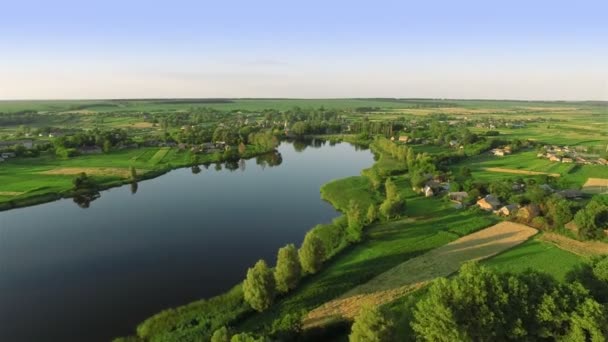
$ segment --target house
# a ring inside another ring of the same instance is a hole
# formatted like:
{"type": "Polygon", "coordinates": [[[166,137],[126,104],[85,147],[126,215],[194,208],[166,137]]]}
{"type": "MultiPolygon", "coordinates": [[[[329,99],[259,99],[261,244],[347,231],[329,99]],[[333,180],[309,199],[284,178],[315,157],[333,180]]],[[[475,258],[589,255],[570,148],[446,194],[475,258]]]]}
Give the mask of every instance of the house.
{"type": "Polygon", "coordinates": [[[517,204],[510,204],[502,207],[496,211],[495,210],[495,214],[503,216],[509,216],[515,214],[519,208],[517,204]]]}
{"type": "Polygon", "coordinates": [[[4,159],[13,158],[17,155],[13,152],[5,152],[1,154],[1,157],[4,159]]]}
{"type": "Polygon", "coordinates": [[[562,163],[572,163],[573,161],[573,159],[571,158],[565,157],[563,158],[562,159],[562,163]]]}
{"type": "Polygon", "coordinates": [[[449,143],[450,147],[456,147],[458,145],[458,141],[454,140],[451,140],[449,143]]]}
{"type": "Polygon", "coordinates": [[[434,192],[432,188],[430,186],[426,185],[423,189],[423,194],[424,192],[425,197],[430,197],[434,196],[434,192]]]}
{"type": "Polygon", "coordinates": [[[77,150],[82,154],[98,154],[103,152],[101,148],[97,146],[82,146],[77,150]]]}
{"type": "Polygon", "coordinates": [[[461,191],[463,192],[450,192],[448,195],[448,196],[451,201],[455,201],[461,203],[465,201],[468,197],[469,196],[467,192],[461,191]]]}
{"type": "Polygon", "coordinates": [[[4,162],[6,160],[4,158],[0,157],[0,162],[4,162]]]}
{"type": "Polygon", "coordinates": [[[483,210],[492,211],[490,210],[495,210],[501,205],[500,201],[494,196],[492,195],[488,195],[483,198],[479,200],[478,200],[476,204],[483,210]]]}
{"type": "Polygon", "coordinates": [[[584,195],[585,194],[581,191],[576,189],[567,189],[565,190],[559,191],[557,194],[562,197],[566,199],[578,199],[583,197],[584,195]]]}
{"type": "Polygon", "coordinates": [[[410,140],[408,136],[399,136],[398,141],[401,142],[406,143],[410,140]]]}
{"type": "Polygon", "coordinates": [[[491,150],[491,153],[496,156],[503,156],[505,155],[505,151],[503,149],[499,148],[496,148],[491,150]]]}
{"type": "Polygon", "coordinates": [[[179,143],[178,145],[178,149],[183,150],[185,150],[187,148],[187,144],[183,143],[179,143]]]}
{"type": "Polygon", "coordinates": [[[560,162],[561,160],[561,158],[553,154],[548,154],[550,162],[551,161],[560,162]]]}

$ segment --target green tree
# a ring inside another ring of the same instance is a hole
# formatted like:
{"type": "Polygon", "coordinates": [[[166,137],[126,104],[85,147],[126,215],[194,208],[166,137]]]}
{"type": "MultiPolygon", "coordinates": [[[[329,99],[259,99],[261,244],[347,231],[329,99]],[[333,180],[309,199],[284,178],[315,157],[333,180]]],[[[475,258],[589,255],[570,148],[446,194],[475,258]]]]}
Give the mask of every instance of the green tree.
{"type": "Polygon", "coordinates": [[[273,302],[275,293],[275,282],[273,274],[264,260],[259,260],[253,267],[248,269],[246,278],[243,284],[244,300],[254,309],[261,312],[270,307],[273,302]]]}
{"type": "Polygon", "coordinates": [[[399,217],[405,208],[405,201],[400,198],[400,196],[395,197],[397,198],[389,199],[387,198],[380,206],[379,210],[382,215],[387,219],[391,219],[397,217],[399,217]]]}
{"type": "Polygon", "coordinates": [[[547,213],[551,220],[553,227],[562,227],[573,218],[569,202],[564,199],[556,197],[551,197],[546,201],[547,213]]]}
{"type": "Polygon", "coordinates": [[[378,216],[378,210],[376,206],[372,203],[368,208],[366,217],[367,219],[367,223],[370,224],[377,220],[378,216]]]}
{"type": "Polygon", "coordinates": [[[280,248],[278,252],[276,267],[274,271],[274,275],[276,283],[277,290],[284,293],[295,288],[300,280],[302,271],[300,262],[296,247],[292,244],[289,244],[284,247],[280,248]]]}
{"type": "Polygon", "coordinates": [[[350,200],[348,210],[347,209],[348,228],[347,230],[348,240],[352,242],[356,242],[360,241],[362,237],[363,225],[363,220],[361,211],[358,204],[354,200],[350,200]]]}
{"type": "Polygon", "coordinates": [[[606,313],[579,283],[569,284],[561,283],[546,275],[530,271],[519,274],[497,273],[473,263],[467,263],[461,269],[458,275],[450,279],[440,278],[431,285],[427,294],[416,306],[412,327],[419,341],[477,341],[534,340],[560,340],[579,335],[600,336],[603,341],[608,335],[606,331],[606,313]]]}
{"type": "Polygon", "coordinates": [[[131,179],[132,181],[136,181],[137,179],[137,172],[134,166],[130,166],[130,173],[131,179]]]}
{"type": "Polygon", "coordinates": [[[326,252],[323,243],[320,238],[316,236],[313,232],[308,232],[305,236],[303,243],[298,252],[302,268],[303,271],[310,274],[313,274],[319,271],[326,256],[326,252]]]}
{"type": "Polygon", "coordinates": [[[298,121],[293,124],[291,128],[291,132],[296,135],[298,136],[302,136],[308,133],[308,132],[310,128],[309,124],[303,121],[298,121]]]}
{"type": "Polygon", "coordinates": [[[210,341],[213,342],[230,342],[231,337],[230,334],[229,330],[224,326],[214,331],[210,341]]]}
{"type": "Polygon", "coordinates": [[[386,199],[395,199],[398,195],[398,189],[396,185],[392,180],[390,177],[386,179],[385,186],[386,199]]]}
{"type": "Polygon", "coordinates": [[[385,342],[393,341],[393,325],[391,321],[387,319],[385,314],[376,307],[367,306],[363,306],[361,310],[354,320],[349,337],[350,342],[385,342]]]}
{"type": "Polygon", "coordinates": [[[235,335],[231,338],[230,342],[263,342],[267,340],[263,337],[257,338],[253,335],[249,333],[240,333],[235,335]]]}

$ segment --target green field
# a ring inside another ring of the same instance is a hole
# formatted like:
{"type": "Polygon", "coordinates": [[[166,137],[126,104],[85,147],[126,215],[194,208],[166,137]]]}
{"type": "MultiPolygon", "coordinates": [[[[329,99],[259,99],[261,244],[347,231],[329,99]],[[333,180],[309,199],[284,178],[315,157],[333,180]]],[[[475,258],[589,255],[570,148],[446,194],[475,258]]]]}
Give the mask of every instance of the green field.
{"type": "Polygon", "coordinates": [[[522,272],[530,269],[549,274],[560,280],[565,280],[567,274],[578,266],[582,265],[585,261],[582,257],[563,250],[551,244],[534,239],[532,239],[512,249],[498,255],[484,262],[484,264],[501,272],[522,272]]]}

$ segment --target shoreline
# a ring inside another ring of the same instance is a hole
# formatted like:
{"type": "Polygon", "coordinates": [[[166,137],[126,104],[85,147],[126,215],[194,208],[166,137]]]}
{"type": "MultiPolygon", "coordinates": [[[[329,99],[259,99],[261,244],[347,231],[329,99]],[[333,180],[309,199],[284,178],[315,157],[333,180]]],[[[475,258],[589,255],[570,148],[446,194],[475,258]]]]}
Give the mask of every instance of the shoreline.
{"type": "MultiPolygon", "coordinates": [[[[96,186],[95,192],[99,192],[146,180],[157,178],[173,170],[203,165],[207,163],[224,163],[228,161],[220,157],[220,159],[215,161],[205,160],[198,163],[173,165],[169,163],[163,168],[149,170],[145,173],[138,175],[135,181],[128,178],[101,183],[96,186]]],[[[14,209],[24,208],[52,202],[64,199],[73,198],[83,192],[81,191],[70,189],[62,192],[51,192],[43,194],[37,194],[29,197],[21,198],[0,203],[0,213],[14,209]]],[[[278,152],[277,148],[270,150],[261,152],[251,152],[244,155],[241,159],[249,159],[270,153],[278,152]]]]}

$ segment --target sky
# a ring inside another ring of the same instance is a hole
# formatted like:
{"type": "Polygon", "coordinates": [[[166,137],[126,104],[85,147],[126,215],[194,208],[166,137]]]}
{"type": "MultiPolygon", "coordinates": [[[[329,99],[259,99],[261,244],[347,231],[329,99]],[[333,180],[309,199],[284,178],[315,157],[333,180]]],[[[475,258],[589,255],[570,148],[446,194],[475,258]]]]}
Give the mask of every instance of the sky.
{"type": "Polygon", "coordinates": [[[534,100],[608,100],[608,1],[513,0],[509,1],[390,1],[380,0],[236,1],[232,0],[204,1],[107,0],[103,1],[5,0],[0,8],[0,99],[212,98],[261,97],[319,98],[364,97],[513,99],[534,100]]]}

